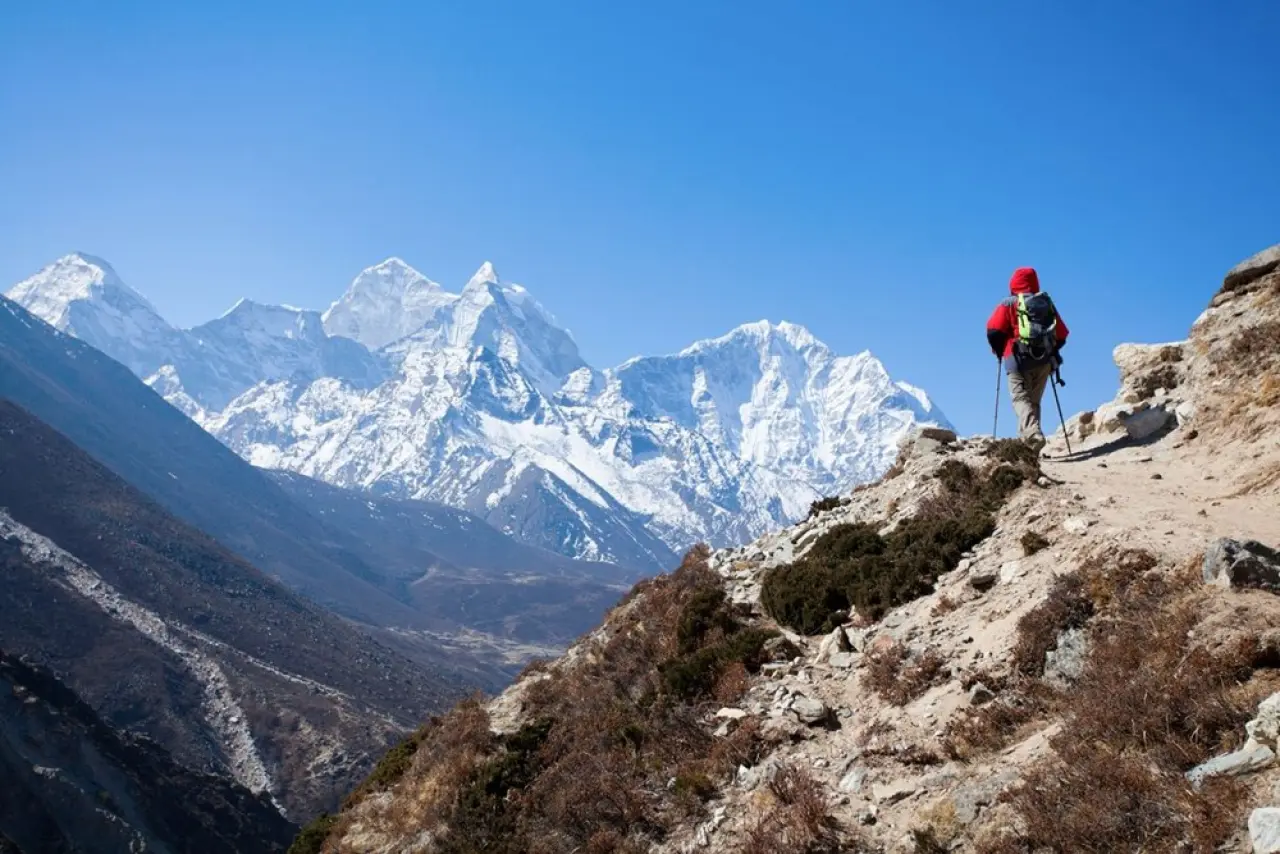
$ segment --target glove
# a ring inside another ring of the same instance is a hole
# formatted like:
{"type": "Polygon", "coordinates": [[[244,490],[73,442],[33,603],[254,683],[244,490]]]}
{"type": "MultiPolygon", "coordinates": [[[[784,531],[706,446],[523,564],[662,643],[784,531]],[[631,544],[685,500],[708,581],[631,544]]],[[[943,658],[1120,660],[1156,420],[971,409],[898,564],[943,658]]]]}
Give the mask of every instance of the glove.
{"type": "Polygon", "coordinates": [[[1002,357],[1007,343],[1007,338],[1003,333],[993,330],[987,330],[987,337],[989,345],[994,355],[999,358],[1002,357]]]}

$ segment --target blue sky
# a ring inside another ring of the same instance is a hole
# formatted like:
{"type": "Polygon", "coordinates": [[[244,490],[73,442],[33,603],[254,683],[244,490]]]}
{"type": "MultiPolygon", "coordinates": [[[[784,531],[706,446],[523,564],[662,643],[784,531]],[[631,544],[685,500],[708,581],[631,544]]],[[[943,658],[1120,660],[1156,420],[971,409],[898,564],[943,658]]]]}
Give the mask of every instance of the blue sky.
{"type": "Polygon", "coordinates": [[[1279,240],[1280,4],[1273,2],[885,2],[407,3],[78,3],[53,1],[0,7],[0,284],[13,283],[73,248],[105,256],[173,322],[187,326],[219,314],[239,296],[323,308],[361,268],[395,254],[454,289],[486,258],[508,279],[523,283],[573,331],[588,361],[603,367],[635,354],[665,352],[758,318],[799,322],[842,353],[871,348],[896,376],[925,387],[964,432],[989,431],[994,374],[981,329],[1014,266],[1035,265],[1073,328],[1064,404],[1076,411],[1111,397],[1117,380],[1109,355],[1117,342],[1181,338],[1231,264],[1279,240]]]}

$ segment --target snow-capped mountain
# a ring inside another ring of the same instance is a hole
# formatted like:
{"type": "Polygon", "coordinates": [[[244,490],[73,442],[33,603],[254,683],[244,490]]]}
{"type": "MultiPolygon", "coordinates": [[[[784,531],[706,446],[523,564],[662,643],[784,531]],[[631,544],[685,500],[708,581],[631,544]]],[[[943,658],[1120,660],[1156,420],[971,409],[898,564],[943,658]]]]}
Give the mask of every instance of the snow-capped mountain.
{"type": "Polygon", "coordinates": [[[521,286],[503,283],[488,262],[454,295],[395,258],[364,270],[325,314],[242,302],[221,318],[191,330],[172,330],[152,310],[144,360],[123,325],[107,323],[117,303],[79,285],[86,264],[121,293],[132,294],[101,261],[72,255],[15,287],[9,295],[68,333],[79,335],[149,379],[154,388],[251,462],[389,496],[432,500],[471,510],[517,538],[569,555],[650,570],[668,568],[676,552],[701,539],[717,544],[742,541],[801,517],[812,500],[876,477],[892,464],[899,439],[917,423],[947,423],[922,391],[893,380],[870,353],[839,357],[801,326],[754,322],[670,356],[642,357],[602,372],[585,364],[570,334],[521,286]]]}

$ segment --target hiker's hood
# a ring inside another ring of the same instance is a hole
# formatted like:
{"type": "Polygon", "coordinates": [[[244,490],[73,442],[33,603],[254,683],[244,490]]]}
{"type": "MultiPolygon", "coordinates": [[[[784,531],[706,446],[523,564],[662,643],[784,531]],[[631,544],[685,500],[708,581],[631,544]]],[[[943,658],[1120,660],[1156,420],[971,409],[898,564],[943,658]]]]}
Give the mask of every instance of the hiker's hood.
{"type": "Polygon", "coordinates": [[[1015,295],[1020,294],[1034,294],[1039,293],[1040,287],[1037,274],[1034,268],[1028,267],[1016,269],[1010,280],[1010,293],[1015,295]]]}

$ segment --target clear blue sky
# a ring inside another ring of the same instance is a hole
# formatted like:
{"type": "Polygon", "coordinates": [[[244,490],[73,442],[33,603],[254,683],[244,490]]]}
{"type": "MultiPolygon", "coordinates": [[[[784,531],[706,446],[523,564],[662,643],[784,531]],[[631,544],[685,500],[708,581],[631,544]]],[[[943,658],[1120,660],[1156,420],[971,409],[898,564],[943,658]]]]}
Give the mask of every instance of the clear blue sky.
{"type": "Polygon", "coordinates": [[[360,269],[394,253],[454,289],[486,258],[508,279],[526,284],[574,333],[588,361],[603,367],[639,353],[667,352],[757,318],[800,322],[842,353],[871,348],[895,375],[925,387],[964,431],[989,431],[994,374],[981,326],[1016,265],[1035,265],[1073,328],[1065,404],[1074,411],[1111,397],[1116,383],[1109,352],[1119,341],[1181,338],[1230,265],[1280,239],[1280,2],[1253,2],[825,2],[215,3],[0,3],[0,282],[6,286],[73,248],[105,256],[173,322],[187,326],[219,314],[239,296],[324,308],[360,269]]]}

